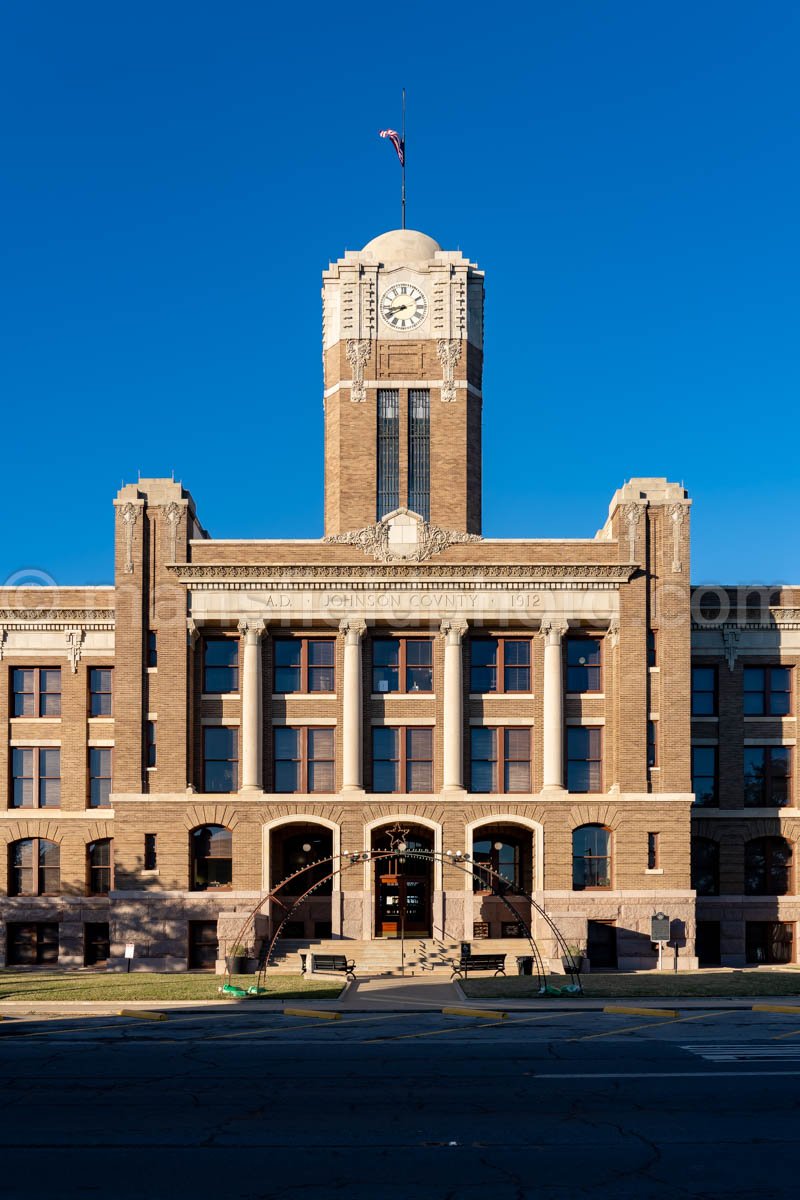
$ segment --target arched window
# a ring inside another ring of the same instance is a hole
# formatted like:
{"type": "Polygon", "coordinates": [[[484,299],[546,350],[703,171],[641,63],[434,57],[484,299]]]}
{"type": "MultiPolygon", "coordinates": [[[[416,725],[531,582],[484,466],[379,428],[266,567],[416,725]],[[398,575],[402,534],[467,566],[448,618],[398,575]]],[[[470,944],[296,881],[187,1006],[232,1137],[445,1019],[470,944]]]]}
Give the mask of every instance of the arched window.
{"type": "Polygon", "coordinates": [[[87,845],[87,889],[89,895],[106,895],[111,891],[112,846],[111,839],[97,839],[87,845]]]}
{"type": "Polygon", "coordinates": [[[611,843],[611,831],[604,826],[592,824],[588,824],[575,829],[572,836],[573,848],[573,890],[582,890],[596,888],[610,888],[612,872],[611,843]]]}
{"type": "Polygon", "coordinates": [[[478,891],[497,890],[503,880],[518,890],[531,891],[532,832],[516,825],[499,825],[483,826],[474,833],[472,859],[476,867],[484,866],[490,869],[495,875],[486,874],[478,870],[473,877],[473,890],[478,891]]]}
{"type": "Polygon", "coordinates": [[[8,891],[11,896],[36,895],[54,895],[60,893],[60,847],[52,841],[36,838],[29,838],[11,843],[9,847],[8,872],[8,891]]]}
{"type": "Polygon", "coordinates": [[[703,837],[692,837],[691,842],[691,885],[696,891],[699,896],[719,895],[719,843],[709,838],[703,837]]]}
{"type": "Polygon", "coordinates": [[[750,840],[745,845],[745,893],[749,895],[785,895],[791,891],[792,847],[786,839],[778,836],[771,836],[750,840]]]}
{"type": "Polygon", "coordinates": [[[300,874],[296,881],[284,888],[284,895],[301,895],[319,883],[313,895],[326,896],[331,894],[333,881],[329,878],[334,868],[332,863],[326,860],[332,855],[333,839],[331,830],[326,827],[313,824],[299,823],[275,829],[271,832],[271,886],[276,887],[290,876],[315,863],[320,864],[300,874]]]}
{"type": "Polygon", "coordinates": [[[230,889],[232,881],[232,833],[224,827],[217,825],[207,825],[193,831],[190,838],[191,850],[191,890],[230,889]]]}

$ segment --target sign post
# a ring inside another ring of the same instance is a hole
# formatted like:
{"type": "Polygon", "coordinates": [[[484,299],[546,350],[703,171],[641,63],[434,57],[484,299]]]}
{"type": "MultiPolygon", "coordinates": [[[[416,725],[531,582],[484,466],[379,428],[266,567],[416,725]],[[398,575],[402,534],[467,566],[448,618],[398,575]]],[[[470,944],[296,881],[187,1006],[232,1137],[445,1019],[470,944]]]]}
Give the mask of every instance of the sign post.
{"type": "Polygon", "coordinates": [[[127,962],[127,973],[130,973],[131,967],[131,962],[134,957],[135,947],[135,943],[126,943],[125,945],[124,956],[127,962]]]}
{"type": "Polygon", "coordinates": [[[669,916],[660,911],[652,915],[651,920],[651,941],[657,943],[658,949],[658,970],[662,971],[662,963],[663,947],[664,943],[669,942],[670,936],[670,926],[671,924],[669,916]]]}

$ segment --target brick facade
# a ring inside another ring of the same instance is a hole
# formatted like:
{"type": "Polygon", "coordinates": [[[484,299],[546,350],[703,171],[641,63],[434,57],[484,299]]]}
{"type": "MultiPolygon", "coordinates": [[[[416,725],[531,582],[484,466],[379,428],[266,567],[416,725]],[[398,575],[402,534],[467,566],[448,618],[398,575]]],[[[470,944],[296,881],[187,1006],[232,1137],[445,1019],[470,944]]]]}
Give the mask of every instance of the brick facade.
{"type": "MultiPolygon", "coordinates": [[[[784,895],[746,894],[759,862],[746,844],[779,836],[794,846],[798,790],[794,771],[787,805],[755,811],[744,807],[743,755],[746,745],[795,747],[795,700],[787,717],[744,717],[742,670],[751,664],[799,665],[800,613],[792,588],[765,593],[758,615],[746,596],[725,592],[717,615],[690,585],[690,503],[681,487],[660,479],[633,479],[614,494],[606,521],[593,540],[499,541],[479,537],[483,274],[460,256],[426,248],[430,238],[401,248],[387,235],[325,272],[325,538],[318,541],[216,542],[202,528],[190,493],[173,481],[140,479],[115,497],[115,584],[108,589],[0,589],[0,766],[7,791],[0,819],[8,866],[0,874],[0,950],[21,961],[42,960],[35,927],[58,925],[59,961],[82,965],[92,936],[107,925],[111,965],[122,965],[125,943],[134,942],[138,965],[180,971],[190,965],[190,922],[217,922],[222,954],[235,929],[289,867],[302,837],[348,856],[329,893],[315,894],[296,916],[292,931],[362,940],[382,936],[376,864],[354,856],[385,847],[386,828],[398,821],[438,852],[426,884],[427,934],[444,939],[506,936],[513,924],[498,897],[475,891],[463,858],[484,842],[516,847],[518,883],[552,914],[568,941],[581,946],[611,923],[619,966],[656,966],[648,931],[653,911],[670,914],[678,965],[695,966],[698,920],[704,957],[733,964],[790,936],[800,915],[793,867],[784,895]],[[431,791],[375,791],[374,730],[431,731],[431,791]],[[329,791],[279,792],[274,752],[285,728],[333,732],[333,775],[329,791]],[[392,384],[400,391],[400,512],[376,522],[376,391],[392,384]],[[431,639],[431,691],[372,691],[375,638],[431,639]],[[332,690],[281,693],[276,686],[276,637],[334,640],[332,690]],[[492,793],[472,790],[471,737],[486,728],[529,733],[530,763],[506,790],[501,761],[492,793]],[[410,387],[430,390],[430,518],[408,514],[407,404],[410,387]],[[524,690],[470,690],[474,638],[529,642],[530,675],[524,690]],[[374,309],[387,279],[407,275],[430,293],[426,322],[408,333],[379,329],[374,309]],[[60,749],[60,805],[35,808],[14,780],[13,751],[60,749]],[[13,715],[14,670],[61,669],[60,716],[13,715]],[[191,869],[197,830],[214,825],[231,832],[231,881],[198,890],[191,869]],[[573,834],[587,824],[608,830],[609,878],[581,891],[573,887],[573,834]],[[44,842],[60,847],[60,886],[50,895],[19,894],[19,847],[30,843],[34,856],[44,842]],[[203,791],[205,731],[231,729],[239,783],[229,791],[203,791]],[[238,650],[238,682],[227,691],[204,693],[203,647],[208,637],[226,637],[238,650]],[[570,691],[566,645],[578,635],[596,640],[600,650],[600,687],[570,691]],[[600,761],[589,791],[570,790],[572,731],[597,729],[600,761]],[[691,745],[718,747],[718,804],[693,805],[691,745]],[[113,746],[113,786],[108,807],[91,808],[89,753],[113,746]],[[716,668],[718,709],[713,716],[692,718],[692,662],[716,668]],[[694,895],[692,836],[719,847],[717,889],[694,895]],[[113,838],[113,875],[109,894],[93,894],[87,849],[113,838]],[[548,722],[557,711],[565,758],[560,786],[544,785],[548,722]],[[113,667],[112,715],[89,715],[89,671],[113,667]],[[547,689],[544,634],[555,626],[562,640],[563,696],[547,689]],[[447,638],[457,623],[463,686],[454,693],[447,638]],[[446,778],[447,736],[464,746],[456,784],[446,778]],[[354,711],[346,663],[351,652],[360,655],[360,698],[354,711]],[[147,725],[156,730],[155,764],[148,761],[147,725]],[[364,622],[363,637],[344,647],[352,623],[364,622]],[[249,668],[247,629],[259,636],[249,668]],[[242,786],[244,770],[256,771],[257,786],[242,786]],[[359,746],[355,768],[345,764],[351,746],[359,746]]],[[[532,925],[546,958],[559,957],[547,927],[535,916],[532,925]]],[[[267,933],[279,909],[267,900],[252,937],[267,933]]]]}

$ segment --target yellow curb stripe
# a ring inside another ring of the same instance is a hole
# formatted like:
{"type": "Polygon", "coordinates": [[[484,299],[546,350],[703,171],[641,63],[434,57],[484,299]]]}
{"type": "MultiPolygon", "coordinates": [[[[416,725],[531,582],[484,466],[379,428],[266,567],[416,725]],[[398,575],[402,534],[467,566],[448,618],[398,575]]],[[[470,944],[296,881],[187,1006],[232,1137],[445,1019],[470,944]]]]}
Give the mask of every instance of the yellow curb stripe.
{"type": "Polygon", "coordinates": [[[768,1012],[789,1014],[795,1016],[800,1015],[800,1006],[796,1006],[764,1003],[765,1004],[755,1004],[751,1007],[753,1012],[768,1012]]]}
{"type": "Polygon", "coordinates": [[[328,1012],[319,1010],[290,1008],[286,1007],[281,1011],[286,1015],[301,1017],[312,1017],[324,1020],[340,1020],[342,1015],[338,1012],[328,1012]]]}
{"type": "Polygon", "coordinates": [[[119,1011],[117,1015],[121,1017],[157,1021],[163,1021],[168,1019],[165,1013],[142,1010],[128,1010],[124,1009],[119,1011]]]}
{"type": "Polygon", "coordinates": [[[500,1020],[504,1019],[508,1016],[507,1012],[502,1011],[486,1010],[457,1007],[445,1007],[440,1010],[443,1015],[453,1015],[487,1019],[488,1020],[500,1020]]]}
{"type": "Polygon", "coordinates": [[[677,1018],[680,1014],[679,1010],[675,1009],[670,1009],[650,1008],[630,1006],[604,1006],[603,1012],[609,1014],[613,1014],[643,1016],[653,1016],[665,1018],[677,1018]]]}
{"type": "Polygon", "coordinates": [[[642,1029],[659,1027],[666,1024],[670,1025],[703,1019],[709,1019],[729,1015],[742,1010],[734,1009],[711,1012],[704,1012],[679,1019],[673,1018],[661,1021],[643,1023],[605,1032],[566,1039],[575,1042],[600,1038],[617,1036],[642,1029]]]}

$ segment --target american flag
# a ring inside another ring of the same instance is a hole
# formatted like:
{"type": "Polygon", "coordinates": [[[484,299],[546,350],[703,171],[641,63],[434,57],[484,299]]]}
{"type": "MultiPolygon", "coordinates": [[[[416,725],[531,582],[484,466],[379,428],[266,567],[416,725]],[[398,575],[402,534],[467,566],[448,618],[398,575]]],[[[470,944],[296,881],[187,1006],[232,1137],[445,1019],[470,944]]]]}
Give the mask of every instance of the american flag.
{"type": "Polygon", "coordinates": [[[380,138],[389,138],[393,144],[397,154],[401,166],[404,166],[404,142],[396,130],[389,129],[379,131],[380,138]]]}

